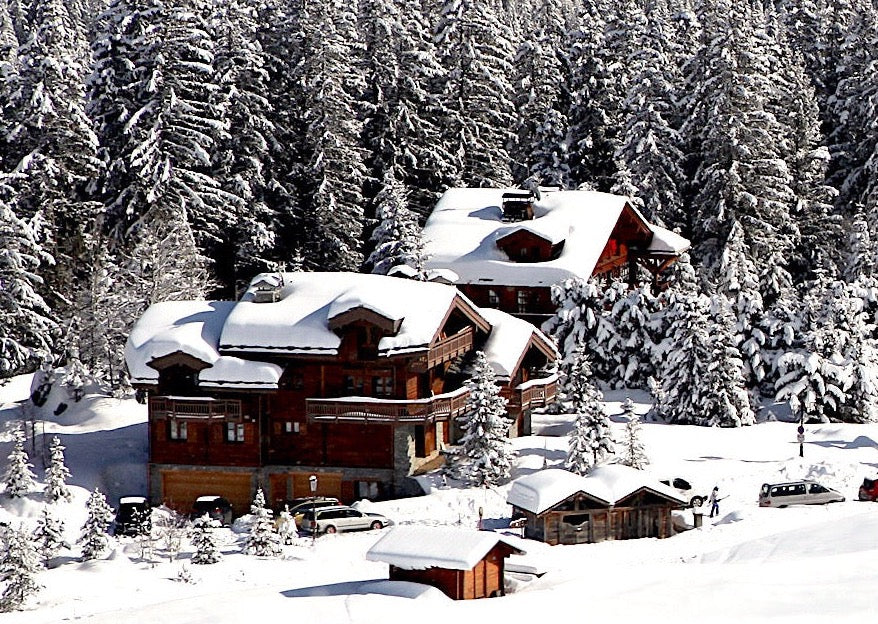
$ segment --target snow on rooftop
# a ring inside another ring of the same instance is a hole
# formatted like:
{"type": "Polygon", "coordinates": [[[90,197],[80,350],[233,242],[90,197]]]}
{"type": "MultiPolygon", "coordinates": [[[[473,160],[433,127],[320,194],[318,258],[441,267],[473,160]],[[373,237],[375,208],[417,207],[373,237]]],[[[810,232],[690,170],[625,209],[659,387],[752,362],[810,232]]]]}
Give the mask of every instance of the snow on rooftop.
{"type": "Polygon", "coordinates": [[[246,360],[232,356],[221,355],[215,362],[212,367],[200,371],[198,378],[199,385],[203,387],[235,387],[261,389],[276,389],[284,369],[276,364],[257,361],[246,360]]]}
{"type": "Polygon", "coordinates": [[[676,233],[656,225],[650,224],[649,226],[653,233],[653,238],[647,250],[651,253],[666,253],[670,255],[679,255],[690,249],[690,241],[676,233]]]}
{"type": "Polygon", "coordinates": [[[132,383],[154,383],[158,381],[158,371],[149,365],[153,360],[179,352],[186,354],[210,365],[218,360],[217,342],[227,316],[234,306],[234,302],[198,301],[172,301],[156,303],[147,309],[131,330],[126,346],[125,355],[132,383]]]}
{"type": "Polygon", "coordinates": [[[506,540],[502,535],[488,531],[467,530],[449,527],[396,526],[391,529],[365,553],[368,560],[384,562],[399,568],[420,570],[434,567],[439,568],[462,570],[470,570],[499,542],[507,543],[516,550],[521,550],[506,540]]]}
{"type": "Polygon", "coordinates": [[[536,336],[552,349],[552,342],[530,323],[506,313],[495,309],[485,308],[480,311],[493,328],[483,350],[499,379],[508,380],[515,373],[522,358],[525,354],[533,337],[536,336]]]}
{"type": "Polygon", "coordinates": [[[457,283],[474,284],[498,284],[514,286],[548,286],[574,276],[589,277],[627,202],[627,197],[590,191],[545,191],[534,205],[534,219],[513,224],[502,221],[502,195],[513,189],[458,188],[446,191],[427,220],[423,234],[427,242],[425,250],[429,255],[428,268],[451,268],[459,277],[457,283]],[[564,247],[558,258],[550,261],[524,264],[510,261],[503,251],[497,247],[497,240],[522,227],[552,242],[564,241],[564,247]]]}
{"type": "Polygon", "coordinates": [[[385,336],[379,343],[379,351],[385,355],[402,351],[426,348],[439,328],[457,293],[455,288],[445,285],[371,274],[316,273],[286,273],[280,298],[277,302],[253,303],[253,286],[248,290],[229,315],[221,335],[220,346],[223,351],[284,353],[291,354],[336,354],[341,338],[328,327],[328,320],[355,307],[365,307],[393,320],[403,320],[396,336],[385,336]]]}
{"type": "Polygon", "coordinates": [[[579,492],[583,493],[608,505],[613,505],[639,489],[646,488],[683,504],[686,502],[675,490],[653,479],[647,473],[619,464],[610,464],[597,467],[585,477],[562,469],[547,469],[520,478],[513,482],[507,498],[507,503],[536,514],[541,514],[560,502],[579,492]]]}

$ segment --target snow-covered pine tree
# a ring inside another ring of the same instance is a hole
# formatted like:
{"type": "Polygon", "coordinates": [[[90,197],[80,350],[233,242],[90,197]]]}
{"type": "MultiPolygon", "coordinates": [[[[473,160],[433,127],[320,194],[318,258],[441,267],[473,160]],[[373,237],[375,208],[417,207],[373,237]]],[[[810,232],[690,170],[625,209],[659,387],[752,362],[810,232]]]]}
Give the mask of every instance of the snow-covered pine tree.
{"type": "Polygon", "coordinates": [[[641,423],[633,402],[629,396],[622,405],[623,415],[626,419],[626,425],[623,439],[621,443],[621,452],[619,458],[619,463],[641,470],[645,468],[649,463],[644,444],[641,438],[641,423]]]}
{"type": "Polygon", "coordinates": [[[613,326],[615,334],[614,349],[612,355],[616,366],[612,374],[612,382],[618,387],[648,389],[648,379],[655,375],[654,355],[656,339],[653,318],[660,308],[658,302],[652,291],[650,284],[644,284],[625,293],[613,305],[609,313],[609,322],[613,326]]]}
{"type": "Polygon", "coordinates": [[[281,554],[281,550],[279,537],[274,527],[271,511],[265,507],[265,498],[262,489],[258,488],[251,506],[252,522],[244,550],[246,554],[262,557],[275,557],[281,554]]]}
{"type": "Polygon", "coordinates": [[[392,177],[386,177],[376,199],[378,223],[371,237],[376,247],[367,260],[367,264],[372,266],[372,273],[385,274],[394,266],[405,265],[414,269],[417,273],[417,278],[423,280],[425,276],[425,263],[428,258],[424,250],[425,244],[416,216],[408,207],[407,195],[402,184],[392,177]]]}
{"type": "Polygon", "coordinates": [[[454,469],[471,483],[479,486],[499,484],[508,478],[515,453],[507,437],[511,423],[506,414],[506,399],[500,396],[500,390],[496,383],[496,374],[482,351],[477,351],[471,378],[467,383],[469,392],[464,413],[459,420],[459,425],[464,433],[459,446],[453,455],[454,469]]]}
{"type": "Polygon", "coordinates": [[[572,363],[567,377],[565,393],[569,400],[567,409],[576,415],[569,441],[569,446],[566,464],[567,469],[583,476],[613,452],[613,443],[608,416],[603,405],[603,395],[594,384],[586,347],[583,343],[579,343],[574,351],[572,363]]]}
{"type": "Polygon", "coordinates": [[[755,420],[744,381],[743,364],[733,338],[733,319],[724,296],[678,293],[667,310],[668,334],[659,347],[662,365],[659,374],[665,394],[663,403],[659,408],[669,422],[710,426],[732,427],[753,424],[755,420]]]}
{"type": "Polygon", "coordinates": [[[53,436],[49,448],[50,459],[45,471],[45,480],[46,486],[44,492],[44,499],[49,503],[54,503],[63,500],[69,502],[72,498],[72,494],[66,482],[71,475],[65,463],[64,452],[65,448],[62,444],[58,436],[53,436]]]}
{"type": "Polygon", "coordinates": [[[65,541],[64,535],[65,525],[64,520],[53,515],[48,506],[44,506],[33,533],[33,538],[37,545],[39,553],[42,558],[43,564],[47,569],[50,565],[51,559],[63,548],[69,548],[69,544],[65,541]]]}
{"type": "Polygon", "coordinates": [[[203,565],[216,563],[222,559],[222,554],[219,548],[214,528],[219,527],[219,522],[211,518],[206,514],[201,517],[194,520],[191,532],[191,541],[195,551],[191,558],[193,564],[203,565]]]}
{"type": "Polygon", "coordinates": [[[280,512],[277,526],[277,530],[280,541],[283,545],[289,545],[294,544],[298,535],[298,531],[294,517],[290,512],[288,506],[285,506],[283,510],[280,512]]]}
{"type": "Polygon", "coordinates": [[[36,475],[32,472],[33,466],[30,462],[25,446],[26,439],[25,424],[23,421],[12,433],[13,439],[13,447],[8,456],[6,473],[4,479],[7,495],[12,498],[23,498],[34,489],[36,482],[36,475]]]}
{"type": "Polygon", "coordinates": [[[112,508],[108,505],[105,495],[96,488],[90,495],[87,501],[87,514],[78,543],[82,545],[82,560],[86,561],[96,559],[103,555],[111,543],[107,530],[114,517],[112,508]]]}
{"type": "Polygon", "coordinates": [[[8,612],[16,610],[22,607],[28,599],[38,593],[43,588],[35,578],[40,567],[39,557],[35,544],[26,530],[22,527],[6,527],[5,532],[5,546],[0,563],[0,581],[4,582],[5,586],[0,597],[0,612],[8,612]]]}
{"type": "Polygon", "coordinates": [[[439,87],[441,143],[446,152],[455,156],[457,171],[449,171],[444,181],[448,186],[463,185],[467,186],[508,187],[512,182],[511,159],[507,150],[514,137],[515,118],[511,80],[514,72],[511,63],[514,57],[514,47],[506,13],[493,3],[464,0],[444,0],[436,27],[435,41],[439,59],[444,71],[439,77],[439,87]]]}
{"type": "Polygon", "coordinates": [[[52,348],[57,327],[53,314],[40,293],[44,281],[39,275],[39,268],[42,262],[52,263],[52,259],[44,252],[30,223],[20,219],[9,202],[10,197],[13,193],[6,176],[0,176],[0,285],[0,377],[8,377],[33,367],[39,362],[47,358],[52,348]]]}

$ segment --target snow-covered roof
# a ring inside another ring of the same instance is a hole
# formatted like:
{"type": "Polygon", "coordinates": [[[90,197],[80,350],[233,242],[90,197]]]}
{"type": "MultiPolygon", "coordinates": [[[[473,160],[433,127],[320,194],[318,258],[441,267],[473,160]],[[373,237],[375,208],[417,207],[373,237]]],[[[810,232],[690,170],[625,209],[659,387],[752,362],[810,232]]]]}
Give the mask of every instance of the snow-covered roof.
{"type": "Polygon", "coordinates": [[[276,389],[284,368],[276,364],[242,359],[234,356],[221,355],[214,363],[212,367],[200,371],[198,377],[199,386],[206,387],[229,387],[263,389],[276,389]]]}
{"type": "Polygon", "coordinates": [[[446,285],[377,275],[340,273],[284,273],[284,284],[277,302],[253,303],[253,287],[249,289],[228,316],[221,335],[220,348],[224,353],[230,352],[335,355],[342,339],[329,327],[329,320],[356,308],[365,308],[383,317],[400,323],[396,335],[382,337],[379,343],[379,354],[384,355],[426,349],[438,331],[455,298],[464,299],[455,288],[446,285]]]}
{"type": "Polygon", "coordinates": [[[675,256],[682,254],[690,248],[690,241],[676,233],[656,225],[650,224],[649,226],[653,233],[653,237],[648,248],[649,252],[655,254],[665,254],[675,256]]]}
{"type": "Polygon", "coordinates": [[[645,488],[682,504],[687,503],[675,490],[653,479],[647,473],[619,464],[611,464],[597,467],[585,477],[562,469],[547,469],[520,478],[513,482],[507,498],[507,503],[536,514],[541,514],[562,501],[578,493],[582,493],[609,506],[614,505],[636,491],[645,488]]]}
{"type": "Polygon", "coordinates": [[[554,345],[541,331],[535,328],[532,324],[504,312],[494,309],[484,308],[479,310],[492,327],[492,331],[483,349],[488,360],[491,364],[498,379],[509,380],[518,368],[532,341],[541,344],[547,353],[557,353],[554,345]]]}
{"type": "Polygon", "coordinates": [[[628,200],[625,196],[589,191],[544,191],[534,205],[534,219],[516,223],[505,223],[502,218],[502,195],[514,189],[459,188],[446,191],[427,220],[423,234],[426,241],[425,250],[430,257],[427,265],[432,268],[449,268],[459,275],[458,284],[495,284],[515,286],[548,286],[574,276],[586,277],[590,276],[628,200]],[[565,242],[559,257],[552,260],[533,263],[512,262],[497,245],[497,240],[523,228],[553,243],[565,242]]]}
{"type": "Polygon", "coordinates": [[[119,505],[134,504],[147,504],[147,499],[142,496],[124,496],[119,499],[119,505]]]}
{"type": "Polygon", "coordinates": [[[234,306],[235,302],[213,301],[173,301],[154,304],[147,309],[131,330],[126,346],[125,355],[132,383],[157,383],[159,371],[149,365],[153,360],[177,353],[183,353],[203,362],[209,366],[214,364],[220,357],[217,347],[219,336],[226,318],[234,306]]]}
{"type": "Polygon", "coordinates": [[[461,570],[470,570],[493,548],[500,542],[508,544],[515,552],[523,553],[520,548],[506,540],[503,536],[493,532],[470,530],[448,527],[397,526],[392,528],[365,553],[368,560],[384,562],[402,569],[419,570],[430,568],[439,568],[461,570]]]}

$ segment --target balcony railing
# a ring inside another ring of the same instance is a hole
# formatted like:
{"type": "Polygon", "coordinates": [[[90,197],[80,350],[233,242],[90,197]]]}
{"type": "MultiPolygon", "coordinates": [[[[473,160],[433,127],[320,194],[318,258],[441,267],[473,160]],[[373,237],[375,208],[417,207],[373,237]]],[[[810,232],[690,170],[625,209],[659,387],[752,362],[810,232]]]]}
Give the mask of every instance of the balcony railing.
{"type": "Polygon", "coordinates": [[[515,397],[520,403],[521,409],[531,409],[545,406],[554,401],[557,390],[557,374],[546,378],[534,379],[523,383],[514,388],[517,392],[515,397]]]}
{"type": "Polygon", "coordinates": [[[472,348],[474,331],[472,327],[468,327],[463,330],[438,342],[429,352],[427,367],[431,368],[443,362],[449,361],[463,353],[469,352],[472,348]]]}
{"type": "Polygon", "coordinates": [[[306,399],[306,411],[308,419],[312,421],[320,421],[397,424],[410,423],[424,423],[448,420],[457,416],[464,411],[469,391],[466,387],[454,391],[424,399],[410,400],[383,399],[363,397],[346,397],[330,399],[306,399]]]}
{"type": "Polygon", "coordinates": [[[237,400],[220,400],[210,399],[162,397],[150,397],[149,406],[149,414],[154,417],[189,419],[210,419],[241,420],[241,402],[237,400]]]}

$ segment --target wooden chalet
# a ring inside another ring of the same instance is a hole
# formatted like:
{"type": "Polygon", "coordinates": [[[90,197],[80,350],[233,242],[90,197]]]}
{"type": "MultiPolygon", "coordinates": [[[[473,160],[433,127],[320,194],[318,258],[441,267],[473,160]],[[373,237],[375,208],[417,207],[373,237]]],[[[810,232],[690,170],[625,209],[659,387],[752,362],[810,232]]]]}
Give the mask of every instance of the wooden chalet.
{"type": "Polygon", "coordinates": [[[459,289],[479,306],[496,308],[538,324],[555,312],[550,290],[552,285],[572,277],[614,276],[626,278],[633,284],[639,265],[650,271],[657,288],[663,284],[662,274],[689,246],[688,241],[670,231],[649,223],[626,197],[597,192],[542,189],[536,192],[516,190],[466,188],[449,190],[442,197],[428,219],[424,229],[430,268],[454,271],[459,289]]]}
{"type": "Polygon", "coordinates": [[[501,535],[491,532],[438,527],[397,526],[391,529],[367,551],[366,559],[388,563],[390,580],[415,582],[436,587],[454,600],[467,600],[505,595],[504,584],[505,559],[512,554],[525,554],[501,535]]]}
{"type": "Polygon", "coordinates": [[[551,544],[575,544],[647,537],[665,538],[674,534],[671,512],[684,506],[686,502],[671,488],[648,478],[643,472],[621,465],[600,466],[585,477],[560,469],[548,469],[517,479],[510,490],[507,501],[513,508],[513,517],[525,519],[524,536],[551,544]]]}
{"type": "Polygon", "coordinates": [[[166,302],[151,306],[132,330],[125,355],[133,383],[148,402],[150,447],[149,484],[151,498],[187,512],[198,495],[221,494],[231,501],[237,514],[246,512],[258,485],[275,507],[287,500],[311,494],[309,476],[317,475],[317,493],[347,500],[396,496],[412,492],[413,482],[407,477],[440,464],[440,450],[454,441],[451,423],[463,412],[468,396],[463,369],[476,350],[484,350],[495,369],[517,424],[510,434],[529,433],[529,411],[554,400],[556,378],[545,372],[556,356],[550,342],[533,328],[525,336],[514,317],[492,315],[490,321],[452,286],[382,276],[340,273],[291,273],[258,276],[239,302],[166,302]]]}

